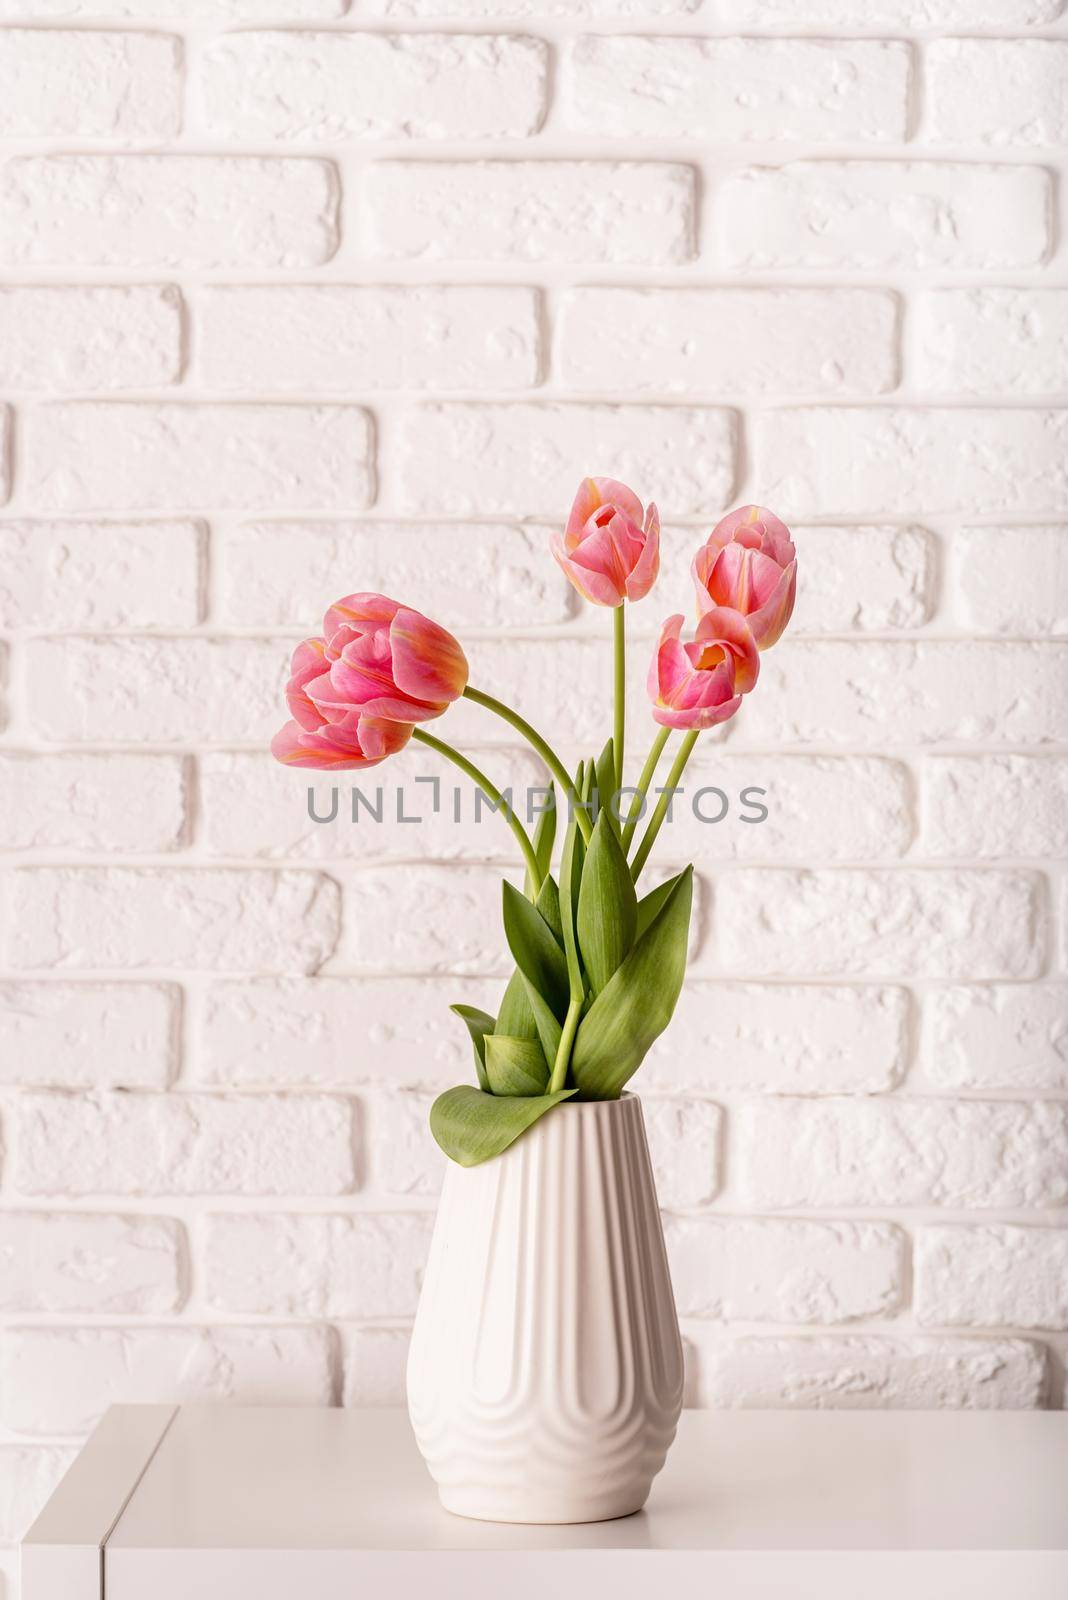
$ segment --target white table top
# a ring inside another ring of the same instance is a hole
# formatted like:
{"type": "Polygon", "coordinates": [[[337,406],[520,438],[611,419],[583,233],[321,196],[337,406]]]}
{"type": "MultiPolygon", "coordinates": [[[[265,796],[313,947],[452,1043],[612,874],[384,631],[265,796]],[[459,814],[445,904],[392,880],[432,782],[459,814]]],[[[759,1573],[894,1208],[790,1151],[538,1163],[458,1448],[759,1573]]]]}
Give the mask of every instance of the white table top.
{"type": "Polygon", "coordinates": [[[427,1592],[473,1600],[507,1585],[510,1600],[529,1595],[585,1595],[591,1581],[611,1582],[617,1599],[647,1593],[650,1581],[684,1584],[700,1572],[722,1600],[759,1593],[875,1600],[909,1585],[911,1600],[948,1594],[1068,1596],[1068,1413],[688,1412],[644,1512],[615,1522],[548,1527],[477,1523],[441,1511],[402,1412],[192,1406],[113,1408],[24,1543],[25,1600],[101,1600],[102,1584],[87,1578],[94,1543],[110,1600],[173,1600],[314,1595],[316,1600],[349,1599],[364,1583],[390,1581],[394,1597],[427,1592]],[[77,1589],[65,1564],[73,1549],[84,1553],[77,1589]]]}

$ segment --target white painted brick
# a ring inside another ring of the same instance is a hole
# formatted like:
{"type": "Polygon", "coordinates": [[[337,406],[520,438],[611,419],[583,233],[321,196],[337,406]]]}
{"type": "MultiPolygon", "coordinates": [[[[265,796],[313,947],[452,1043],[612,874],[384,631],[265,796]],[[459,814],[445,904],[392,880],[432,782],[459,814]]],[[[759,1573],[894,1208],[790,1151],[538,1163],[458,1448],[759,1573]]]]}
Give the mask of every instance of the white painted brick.
{"type": "MultiPolygon", "coordinates": [[[[6,389],[59,392],[163,387],[178,381],[181,369],[181,296],[171,287],[142,286],[123,288],[95,287],[7,286],[0,289],[0,380],[6,389]]],[[[55,34],[40,32],[35,37],[54,38],[55,34]]],[[[112,36],[97,33],[86,37],[107,38],[112,36]]]]}
{"type": "Polygon", "coordinates": [[[974,743],[1040,743],[1068,739],[1068,651],[1056,644],[975,641],[867,642],[793,641],[788,638],[762,657],[758,691],[747,699],[730,728],[730,742],[774,748],[785,742],[882,747],[890,738],[925,744],[947,740],[974,743]]]}
{"type": "Polygon", "coordinates": [[[0,983],[0,1082],[32,1086],[166,1088],[174,1072],[180,992],[170,984],[108,984],[22,981],[0,983]]]}
{"type": "Polygon", "coordinates": [[[332,1340],[328,1330],[312,1327],[129,1327],[9,1328],[0,1339],[0,1416],[7,1426],[34,1436],[87,1432],[110,1405],[140,1403],[236,1402],[243,1404],[329,1404],[333,1401],[332,1340]]]}
{"type": "Polygon", "coordinates": [[[701,8],[706,0],[349,0],[353,17],[395,17],[399,19],[448,18],[466,21],[491,16],[515,18],[530,17],[540,21],[547,17],[620,19],[633,17],[642,20],[664,16],[688,16],[701,8]]]}
{"type": "Polygon", "coordinates": [[[763,415],[754,426],[763,500],[799,513],[861,515],[891,504],[902,514],[961,509],[988,512],[1004,509],[1038,512],[1068,508],[1068,410],[930,409],[884,407],[868,410],[856,408],[787,409],[763,415]]]}
{"type": "Polygon", "coordinates": [[[1037,395],[1064,391],[1068,366],[1068,289],[967,288],[933,290],[919,297],[916,310],[917,381],[921,388],[937,394],[970,394],[987,396],[1002,394],[1037,395]]]}
{"type": "Polygon", "coordinates": [[[596,36],[577,40],[568,56],[564,92],[567,119],[571,126],[603,136],[710,139],[715,141],[790,140],[813,142],[900,142],[905,138],[908,108],[909,52],[901,43],[857,40],[656,38],[596,36]]]}
{"type": "Polygon", "coordinates": [[[916,1238],[915,1275],[916,1316],[921,1324],[975,1327],[1005,1326],[1054,1329],[1068,1329],[1068,1230],[990,1225],[979,1227],[932,1226],[919,1228],[916,1238]]]}
{"type": "Polygon", "coordinates": [[[392,1318],[414,1316],[433,1222],[433,1213],[409,1211],[392,1213],[352,1213],[341,1215],[222,1215],[211,1218],[206,1255],[207,1293],[210,1304],[222,1310],[287,1315],[374,1318],[392,1318]]]}
{"type": "Polygon", "coordinates": [[[153,1314],[177,1310],[182,1299],[181,1266],[182,1235],[179,1224],[167,1218],[17,1211],[0,1215],[0,1309],[6,1312],[153,1314]]]}
{"type": "Polygon", "coordinates": [[[140,155],[132,156],[48,154],[11,157],[0,171],[0,262],[12,265],[90,266],[208,268],[300,268],[318,265],[332,257],[338,245],[338,184],[333,164],[314,160],[230,156],[140,155]]]}
{"type": "MultiPolygon", "coordinates": [[[[518,863],[519,853],[513,833],[503,818],[484,806],[475,785],[433,753],[413,744],[400,760],[380,772],[323,774],[286,768],[265,754],[207,753],[200,759],[199,832],[211,854],[244,858],[366,862],[426,860],[518,863]],[[311,820],[308,794],[312,793],[318,822],[311,820]],[[435,780],[440,809],[434,812],[435,780]]],[[[548,780],[539,760],[531,754],[507,750],[480,758],[503,790],[512,789],[512,802],[521,820],[525,821],[529,793],[540,807],[548,780]]]]}
{"type": "Polygon", "coordinates": [[[854,289],[690,289],[576,288],[563,295],[559,314],[558,365],[564,385],[577,390],[675,394],[716,393],[765,395],[878,394],[895,387],[898,375],[896,299],[883,291],[854,289]]]}
{"type": "MultiPolygon", "coordinates": [[[[673,860],[713,856],[718,860],[813,861],[894,859],[906,850],[913,836],[911,782],[904,765],[883,759],[725,754],[714,746],[689,764],[657,847],[673,860]],[[769,813],[759,821],[759,805],[769,813]]],[[[666,767],[654,781],[654,789],[667,784],[666,767]]]]}
{"type": "Polygon", "coordinates": [[[742,1219],[667,1217],[664,1228],[679,1315],[731,1321],[763,1321],[806,1324],[842,1322],[894,1312],[902,1302],[905,1261],[904,1238],[898,1229],[881,1224],[742,1219]]]}
{"type": "Polygon", "coordinates": [[[519,261],[669,265],[691,259],[696,207],[693,170],[688,165],[584,161],[488,162],[456,163],[382,162],[371,167],[365,183],[372,256],[430,261],[519,261]]]}
{"type": "Polygon", "coordinates": [[[256,743],[261,749],[285,719],[284,687],[293,641],[240,639],[141,637],[90,638],[65,636],[29,641],[25,654],[29,666],[28,703],[33,726],[46,738],[75,742],[92,741],[223,743],[256,743]]]}
{"type": "Polygon", "coordinates": [[[806,1206],[948,1206],[963,1210],[1057,1206],[1068,1202],[1068,1107],[1059,1104],[839,1098],[822,1100],[770,1099],[748,1103],[737,1112],[736,1140],[739,1188],[747,1204],[770,1208],[806,1206]]]}
{"type": "Polygon", "coordinates": [[[1065,820],[1068,815],[1068,757],[1009,755],[929,756],[922,767],[923,818],[922,831],[924,853],[935,856],[981,857],[991,859],[1019,857],[1054,858],[1068,854],[1065,820]]]}
{"type": "Polygon", "coordinates": [[[1068,42],[1052,40],[1002,40],[948,39],[935,41],[925,50],[925,137],[933,143],[1054,147],[1068,141],[1068,106],[1064,91],[1068,67],[1068,42]]]}
{"type": "Polygon", "coordinates": [[[6,849],[70,849],[92,852],[166,852],[183,844],[186,825],[186,785],[183,761],[176,757],[121,754],[95,755],[46,755],[0,752],[0,833],[6,849]]]}
{"type": "MultiPolygon", "coordinates": [[[[375,1093],[368,1097],[370,1129],[367,1139],[370,1164],[370,1186],[389,1196],[433,1197],[439,1193],[447,1160],[429,1132],[428,1117],[435,1094],[404,1088],[375,1093]]],[[[463,1078],[474,1081],[474,1067],[469,1065],[460,1073],[463,1078]]]]}
{"type": "Polygon", "coordinates": [[[936,566],[932,536],[920,527],[858,526],[845,528],[804,528],[793,530],[802,563],[795,611],[790,623],[791,634],[897,630],[917,627],[931,619],[936,566]]]}
{"type": "Polygon", "coordinates": [[[173,20],[185,23],[201,21],[220,23],[228,21],[249,23],[282,20],[289,22],[338,18],[345,13],[350,0],[0,0],[0,19],[12,18],[40,20],[71,16],[102,17],[148,21],[173,20]]]}
{"type": "Polygon", "coordinates": [[[511,36],[449,34],[287,33],[235,33],[211,43],[201,59],[198,85],[206,124],[213,134],[241,139],[311,142],[356,139],[518,139],[538,131],[546,106],[547,48],[540,40],[511,36]]]}
{"type": "Polygon", "coordinates": [[[13,426],[11,408],[0,405],[0,504],[5,503],[9,497],[11,489],[11,463],[13,426]]]}
{"type": "Polygon", "coordinates": [[[1068,1089],[1068,983],[967,986],[933,990],[925,999],[922,1062],[926,1077],[939,1088],[956,1089],[1039,1091],[1068,1089]]]}
{"type": "Polygon", "coordinates": [[[107,509],[236,508],[241,510],[360,509],[373,499],[373,445],[369,415],[358,406],[198,405],[106,402],[71,402],[52,405],[34,414],[28,422],[27,498],[36,509],[81,511],[107,509]]]}
{"type": "Polygon", "coordinates": [[[21,1193],[36,1195],[121,1194],[227,1194],[270,1195],[343,1194],[351,1188],[354,1180],[350,1107],[348,1101],[321,1096],[239,1096],[130,1094],[88,1095],[39,1093],[22,1095],[18,1103],[20,1134],[14,1182],[21,1193]]]}
{"type": "Polygon", "coordinates": [[[954,570],[949,590],[963,626],[980,633],[1038,634],[1068,632],[1068,525],[1040,527],[965,528],[958,531],[951,546],[954,570]]]}
{"type": "Polygon", "coordinates": [[[671,1099],[643,1098],[643,1111],[647,1137],[660,1203],[666,1207],[686,1208],[700,1206],[715,1197],[721,1186],[721,1153],[723,1114],[719,1107],[699,1099],[671,1099]]]}
{"type": "Polygon", "coordinates": [[[411,410],[405,418],[400,457],[390,491],[405,511],[434,515],[561,514],[575,496],[577,462],[598,474],[603,463],[667,515],[716,514],[729,497],[734,480],[735,425],[732,411],[699,407],[435,404],[411,410]]]}
{"type": "Polygon", "coordinates": [[[19,1542],[42,1509],[60,1480],[74,1460],[76,1451],[63,1447],[20,1445],[0,1446],[0,1543],[13,1545],[19,1542]]]}
{"type": "Polygon", "coordinates": [[[331,953],[337,936],[338,886],[320,874],[304,871],[39,867],[14,872],[7,943],[9,964],[18,967],[161,967],[212,972],[311,972],[331,953]]]}
{"type": "Polygon", "coordinates": [[[849,30],[857,27],[903,29],[922,32],[954,28],[993,28],[1001,32],[1017,27],[1042,26],[1058,20],[1065,0],[717,0],[717,13],[732,25],[774,28],[786,26],[824,26],[849,30]]]}
{"type": "Polygon", "coordinates": [[[1038,265],[1049,246],[1049,178],[1038,167],[934,162],[799,162],[779,168],[752,168],[727,178],[717,196],[718,235],[724,259],[733,268],[800,268],[856,270],[901,270],[941,267],[991,270],[1038,265]]]}
{"type": "Polygon", "coordinates": [[[406,1371],[410,1334],[406,1328],[353,1328],[344,1336],[344,1378],[342,1403],[347,1407],[403,1407],[406,1403],[406,1371]]]}
{"type": "MultiPolygon", "coordinates": [[[[556,637],[550,650],[544,642],[520,638],[496,639],[464,638],[472,685],[486,689],[547,731],[562,750],[588,756],[602,747],[606,734],[606,709],[611,691],[611,650],[601,638],[556,637]]],[[[464,699],[451,707],[441,735],[462,746],[493,744],[516,737],[500,718],[464,699]]],[[[628,736],[632,742],[632,754],[643,756],[655,730],[644,683],[645,649],[651,654],[651,640],[638,657],[643,670],[630,672],[627,689],[628,736]]],[[[655,626],[660,611],[651,608],[650,622],[655,626]]],[[[485,765],[494,765],[496,758],[485,756],[485,765]]]]}
{"type": "Polygon", "coordinates": [[[873,986],[709,984],[691,978],[685,985],[669,1030],[653,1047],[642,1068],[641,1086],[680,1091],[754,1090],[775,1093],[868,1093],[894,1088],[904,1068],[907,1046],[908,999],[904,990],[873,986]]]}
{"type": "Polygon", "coordinates": [[[472,1048],[464,1025],[448,1014],[448,1005],[458,999],[496,1012],[503,986],[499,980],[476,982],[423,978],[293,980],[219,983],[208,990],[195,1070],[201,1082],[223,1086],[342,1086],[375,1084],[443,1088],[474,1077],[472,1048]]]}
{"type": "Polygon", "coordinates": [[[312,522],[258,522],[218,531],[213,551],[219,571],[220,621],[243,627],[318,627],[323,608],[335,591],[353,586],[404,596],[405,601],[454,630],[549,625],[565,622],[572,614],[572,589],[548,555],[548,530],[512,524],[312,522]]]}
{"type": "Polygon", "coordinates": [[[153,33],[91,32],[11,28],[0,33],[0,139],[37,139],[112,140],[128,143],[165,141],[176,136],[181,128],[181,45],[176,38],[153,33]]]}
{"type": "Polygon", "coordinates": [[[1044,926],[1042,880],[1032,873],[986,870],[916,870],[870,871],[841,869],[822,872],[759,870],[724,873],[716,883],[715,920],[720,966],[737,976],[861,976],[871,978],[975,978],[1036,976],[1041,964],[1044,926]]]}
{"type": "Polygon", "coordinates": [[[513,969],[501,926],[501,874],[497,868],[417,864],[407,867],[368,868],[339,874],[344,886],[343,932],[334,958],[334,966],[373,975],[392,972],[507,974],[513,969]]]}
{"type": "Polygon", "coordinates": [[[1021,1340],[939,1339],[894,1340],[870,1336],[807,1338],[761,1338],[753,1335],[702,1351],[698,1404],[715,1408],[895,1409],[900,1410],[966,1409],[1029,1409],[1043,1406],[1046,1387],[1046,1356],[1041,1347],[1021,1340]]]}
{"type": "Polygon", "coordinates": [[[318,394],[401,389],[453,390],[530,388],[538,381],[540,362],[537,292],[523,287],[414,286],[400,287],[317,285],[204,288],[197,300],[199,368],[205,386],[217,391],[318,394]]]}
{"type": "Polygon", "coordinates": [[[200,619],[200,569],[202,529],[194,522],[120,523],[19,520],[0,523],[0,625],[12,630],[57,628],[88,629],[194,626],[200,619]]]}

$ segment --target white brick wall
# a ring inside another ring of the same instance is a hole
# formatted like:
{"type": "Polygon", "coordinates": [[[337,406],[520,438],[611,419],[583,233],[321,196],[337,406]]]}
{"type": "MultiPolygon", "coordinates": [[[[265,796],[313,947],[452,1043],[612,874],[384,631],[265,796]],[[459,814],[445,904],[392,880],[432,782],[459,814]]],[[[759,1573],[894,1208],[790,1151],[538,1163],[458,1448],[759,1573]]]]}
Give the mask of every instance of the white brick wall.
{"type": "MultiPolygon", "coordinates": [[[[360,786],[383,789],[388,821],[351,825],[346,782],[333,825],[308,819],[305,779],[268,761],[289,651],[334,595],[359,586],[400,594],[462,632],[477,679],[556,731],[570,758],[603,741],[610,673],[602,617],[583,616],[544,549],[582,471],[613,472],[661,503],[666,570],[656,597],[634,611],[632,755],[645,747],[644,654],[662,616],[688,606],[688,557],[717,512],[751,498],[772,504],[796,530],[802,578],[794,626],[737,722],[703,746],[663,853],[700,871],[691,984],[642,1077],[696,1404],[1034,1407],[1063,1404],[1068,1123],[1065,813],[1068,791],[1068,255],[1063,218],[1067,20],[1060,0],[135,0],[0,0],[0,1544],[15,1542],[91,1423],[111,1400],[219,1398],[395,1404],[442,1163],[423,1126],[429,1096],[472,1073],[468,1041],[445,1011],[452,999],[493,1007],[506,969],[497,887],[513,843],[495,820],[450,822],[451,773],[439,815],[398,822],[396,779],[439,771],[414,753],[360,786]],[[712,827],[688,811],[698,788],[722,790],[729,812],[712,827]],[[767,822],[744,825],[738,796],[766,788],[767,822]]],[[[538,770],[486,712],[464,705],[448,728],[521,786],[538,770]]]]}

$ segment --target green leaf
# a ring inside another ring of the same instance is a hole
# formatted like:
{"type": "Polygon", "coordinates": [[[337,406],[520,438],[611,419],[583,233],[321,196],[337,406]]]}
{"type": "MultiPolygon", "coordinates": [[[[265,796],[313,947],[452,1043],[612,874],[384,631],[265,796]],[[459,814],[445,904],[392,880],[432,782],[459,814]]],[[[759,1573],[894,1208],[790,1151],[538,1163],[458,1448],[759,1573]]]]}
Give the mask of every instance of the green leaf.
{"type": "Polygon", "coordinates": [[[480,1088],[485,1089],[489,1087],[485,1067],[485,1036],[493,1032],[496,1025],[496,1019],[478,1008],[460,1004],[452,1004],[449,1009],[464,1022],[469,1032],[474,1049],[477,1074],[480,1088]]]}
{"type": "Polygon", "coordinates": [[[569,981],[569,994],[572,999],[579,998],[584,988],[575,927],[575,919],[586,848],[574,817],[569,824],[562,849],[560,887],[560,904],[563,942],[569,981]]]}
{"type": "Polygon", "coordinates": [[[597,816],[605,815],[609,826],[619,835],[619,825],[612,808],[612,802],[615,797],[617,789],[615,774],[614,745],[613,739],[609,738],[601,752],[595,766],[597,804],[597,816]]]}
{"type": "Polygon", "coordinates": [[[503,995],[494,1032],[504,1036],[519,1037],[532,1040],[539,1036],[533,1012],[530,1006],[522,973],[516,970],[512,975],[503,995]]]}
{"type": "Polygon", "coordinates": [[[446,1091],[433,1104],[430,1114],[430,1125],[433,1136],[446,1155],[463,1167],[472,1167],[501,1153],[537,1120],[554,1106],[574,1094],[574,1089],[530,1097],[495,1097],[465,1084],[446,1091]]]}
{"type": "Polygon", "coordinates": [[[616,832],[605,810],[598,817],[586,855],[578,898],[577,925],[579,950],[594,993],[599,994],[622,963],[634,943],[637,923],[637,902],[631,875],[616,832]]]}
{"type": "Polygon", "coordinates": [[[486,1067],[490,1092],[495,1095],[508,1097],[540,1095],[548,1085],[549,1069],[539,1040],[528,1040],[499,1035],[489,1035],[486,1041],[486,1067]]]}
{"type": "Polygon", "coordinates": [[[556,1015],[561,1018],[566,1010],[568,998],[568,974],[564,952],[542,914],[506,880],[502,885],[504,927],[510,950],[520,970],[546,1000],[556,1015]]]}
{"type": "Polygon", "coordinates": [[[689,923],[692,900],[692,866],[676,878],[658,914],[596,999],[579,1025],[571,1061],[571,1073],[584,1099],[616,1098],[641,1063],[651,1044],[669,1024],[685,975],[689,923]]]}
{"type": "MultiPolygon", "coordinates": [[[[548,787],[549,793],[549,802],[546,809],[540,813],[533,839],[534,852],[543,878],[548,874],[551,863],[558,822],[555,786],[551,780],[548,787]]],[[[533,886],[528,871],[525,879],[524,892],[531,899],[533,886]]]]}
{"type": "Polygon", "coordinates": [[[679,883],[684,874],[680,873],[655,887],[637,903],[637,925],[636,938],[640,938],[659,913],[672,891],[679,883]]]}
{"type": "Polygon", "coordinates": [[[550,1071],[555,1060],[561,1037],[561,1026],[547,1003],[527,978],[523,979],[528,1001],[534,1018],[539,1042],[550,1071]]]}
{"type": "Polygon", "coordinates": [[[549,927],[558,944],[562,944],[562,928],[558,886],[550,874],[543,879],[542,887],[536,902],[536,908],[549,927]]]}

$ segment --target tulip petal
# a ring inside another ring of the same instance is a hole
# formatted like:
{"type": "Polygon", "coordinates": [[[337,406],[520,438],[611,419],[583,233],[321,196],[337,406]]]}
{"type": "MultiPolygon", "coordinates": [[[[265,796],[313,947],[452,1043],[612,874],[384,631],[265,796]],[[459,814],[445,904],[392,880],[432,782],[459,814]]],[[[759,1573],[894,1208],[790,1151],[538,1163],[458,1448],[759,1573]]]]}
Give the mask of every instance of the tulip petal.
{"type": "Polygon", "coordinates": [[[695,632],[695,644],[701,647],[719,646],[731,653],[734,661],[734,684],[737,691],[744,694],[750,691],[757,681],[760,668],[759,650],[751,628],[751,619],[728,607],[716,607],[702,615],[695,632]]]}
{"type": "Polygon", "coordinates": [[[777,587],[764,605],[747,619],[759,649],[766,650],[778,641],[792,616],[796,595],[796,581],[797,565],[794,561],[781,575],[777,587]]]}
{"type": "Polygon", "coordinates": [[[676,711],[658,706],[653,707],[652,714],[654,721],[663,726],[676,729],[694,731],[703,730],[728,720],[735,715],[742,703],[742,697],[738,695],[716,706],[709,706],[697,709],[676,711]]]}
{"type": "Polygon", "coordinates": [[[640,527],[643,515],[641,502],[627,486],[614,479],[602,477],[588,477],[583,479],[576,494],[566,526],[565,535],[569,551],[572,547],[572,538],[579,536],[591,517],[603,505],[610,504],[625,514],[640,527]]]}
{"type": "Polygon", "coordinates": [[[658,577],[660,566],[660,530],[659,515],[655,505],[650,505],[645,522],[645,535],[643,548],[626,581],[627,598],[631,601],[639,601],[647,595],[658,577]]]}
{"type": "Polygon", "coordinates": [[[467,684],[469,672],[467,659],[457,640],[445,629],[414,610],[402,607],[393,618],[389,634],[394,682],[404,693],[426,703],[435,702],[448,704],[461,696],[467,684]]]}
{"type": "Polygon", "coordinates": [[[324,619],[324,633],[327,639],[345,624],[354,624],[359,632],[366,632],[376,627],[390,624],[400,607],[399,603],[379,594],[371,592],[361,592],[346,596],[334,603],[328,610],[324,619]]]}
{"type": "Polygon", "coordinates": [[[614,608],[622,603],[623,598],[610,578],[601,573],[592,571],[580,566],[566,553],[563,542],[557,534],[551,534],[550,539],[550,551],[572,584],[583,597],[592,603],[614,608]]]}

